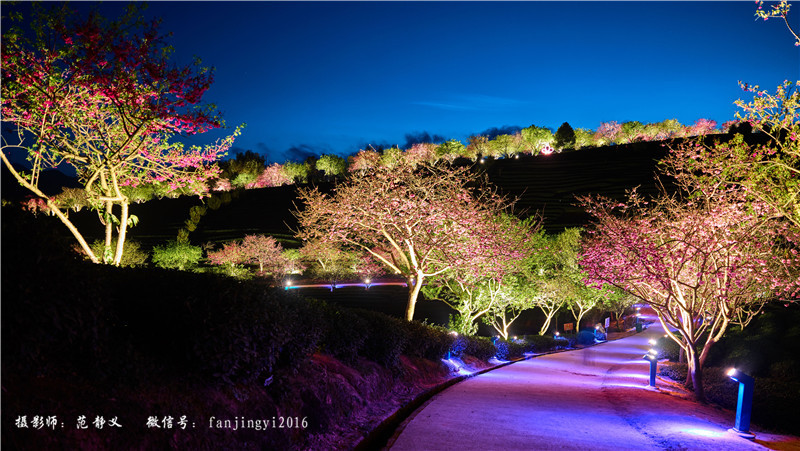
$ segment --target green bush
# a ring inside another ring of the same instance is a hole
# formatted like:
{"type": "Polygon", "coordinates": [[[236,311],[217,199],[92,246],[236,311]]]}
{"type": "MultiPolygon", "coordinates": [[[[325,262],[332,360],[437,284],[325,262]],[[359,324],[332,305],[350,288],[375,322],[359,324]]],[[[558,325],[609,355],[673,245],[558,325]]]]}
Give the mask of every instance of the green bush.
{"type": "Polygon", "coordinates": [[[429,325],[417,321],[405,322],[405,326],[408,337],[404,354],[419,357],[425,358],[436,361],[443,358],[452,347],[455,341],[455,336],[450,333],[447,329],[442,327],[429,325]]]}
{"type": "Polygon", "coordinates": [[[577,343],[583,345],[587,345],[595,343],[595,335],[593,330],[581,330],[577,336],[577,343]]]}
{"type": "Polygon", "coordinates": [[[530,352],[540,353],[568,347],[569,343],[567,339],[563,337],[555,338],[549,335],[531,335],[525,337],[525,340],[530,343],[530,352]]]}
{"type": "Polygon", "coordinates": [[[174,241],[162,246],[154,246],[152,260],[156,266],[162,268],[184,270],[192,268],[196,266],[202,257],[202,251],[201,247],[192,245],[187,243],[181,243],[174,241]]]}
{"type": "Polygon", "coordinates": [[[672,362],[678,362],[681,349],[680,345],[668,336],[664,338],[662,335],[657,341],[655,347],[658,351],[658,355],[657,357],[659,360],[664,359],[668,359],[672,362]]]}
{"type": "Polygon", "coordinates": [[[330,305],[326,309],[327,329],[325,335],[322,340],[322,351],[339,359],[345,362],[350,363],[354,362],[360,353],[368,337],[367,332],[367,322],[360,316],[351,310],[345,309],[330,305]]]}
{"type": "MultiPolygon", "coordinates": [[[[145,265],[149,256],[147,252],[141,249],[140,243],[132,240],[125,240],[124,245],[123,254],[119,266],[124,267],[136,267],[145,265]]],[[[100,240],[96,240],[92,243],[91,248],[95,255],[102,260],[104,255],[105,248],[104,241],[100,240]]],[[[113,257],[115,251],[117,239],[115,238],[110,246],[109,251],[113,257]]]]}
{"type": "Polygon", "coordinates": [[[526,342],[520,343],[499,339],[494,344],[496,348],[496,358],[503,360],[511,360],[523,357],[525,352],[529,352],[532,347],[532,343],[526,342]]]}
{"type": "Polygon", "coordinates": [[[466,341],[466,347],[463,352],[480,360],[487,361],[496,355],[497,350],[491,339],[486,337],[468,336],[469,337],[464,337],[466,341]]]}
{"type": "Polygon", "coordinates": [[[688,367],[686,363],[681,364],[661,365],[658,366],[658,374],[665,377],[669,378],[675,381],[683,382],[686,378],[688,373],[688,367]]]}
{"type": "Polygon", "coordinates": [[[405,347],[408,338],[405,332],[405,321],[376,312],[360,310],[359,315],[366,321],[368,334],[362,352],[363,356],[384,366],[384,367],[393,369],[398,368],[400,363],[399,358],[405,347]]]}

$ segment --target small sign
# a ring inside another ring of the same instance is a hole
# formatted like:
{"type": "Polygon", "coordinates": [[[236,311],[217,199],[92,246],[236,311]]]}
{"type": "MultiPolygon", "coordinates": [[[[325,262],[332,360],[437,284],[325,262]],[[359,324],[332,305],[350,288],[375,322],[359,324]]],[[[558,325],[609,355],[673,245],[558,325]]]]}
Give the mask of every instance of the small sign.
{"type": "Polygon", "coordinates": [[[607,330],[610,326],[610,317],[606,317],[605,320],[604,326],[607,330]]]}
{"type": "Polygon", "coordinates": [[[563,326],[565,331],[569,331],[573,330],[573,323],[565,323],[563,326]]]}

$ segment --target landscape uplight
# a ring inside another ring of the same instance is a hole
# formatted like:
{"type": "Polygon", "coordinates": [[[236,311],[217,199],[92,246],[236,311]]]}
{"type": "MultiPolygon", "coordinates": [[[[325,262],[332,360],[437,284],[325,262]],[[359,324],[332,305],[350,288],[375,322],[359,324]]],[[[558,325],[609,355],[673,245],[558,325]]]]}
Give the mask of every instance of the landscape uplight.
{"type": "Polygon", "coordinates": [[[285,290],[289,290],[292,285],[292,281],[288,279],[285,282],[285,290]]]}
{"type": "Polygon", "coordinates": [[[365,280],[364,278],[365,288],[368,289],[369,289],[371,281],[371,279],[370,278],[366,278],[365,280]]]}
{"type": "Polygon", "coordinates": [[[731,379],[739,383],[737,407],[735,422],[734,428],[729,430],[743,437],[753,440],[756,437],[749,431],[752,405],[752,401],[754,385],[754,378],[735,368],[732,368],[726,373],[731,379]]]}

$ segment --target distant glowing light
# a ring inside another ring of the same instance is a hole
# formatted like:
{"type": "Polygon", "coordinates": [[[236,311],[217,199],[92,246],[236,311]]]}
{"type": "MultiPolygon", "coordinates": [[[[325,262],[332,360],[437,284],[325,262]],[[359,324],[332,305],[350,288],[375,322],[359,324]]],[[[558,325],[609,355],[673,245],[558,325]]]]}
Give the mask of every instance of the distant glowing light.
{"type": "Polygon", "coordinates": [[[458,336],[458,333],[455,331],[451,331],[450,334],[454,336],[458,336]]]}
{"type": "Polygon", "coordinates": [[[654,339],[650,339],[649,342],[649,343],[651,346],[655,346],[657,343],[658,342],[654,339]]]}
{"type": "Polygon", "coordinates": [[[730,368],[726,373],[727,376],[732,377],[735,375],[737,371],[736,368],[730,368]]]}

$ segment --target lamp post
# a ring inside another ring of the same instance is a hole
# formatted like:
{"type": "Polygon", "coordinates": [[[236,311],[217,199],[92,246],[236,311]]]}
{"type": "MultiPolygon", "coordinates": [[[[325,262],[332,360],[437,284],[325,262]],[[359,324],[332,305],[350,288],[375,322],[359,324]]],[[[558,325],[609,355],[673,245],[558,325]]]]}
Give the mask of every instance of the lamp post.
{"type": "Polygon", "coordinates": [[[655,387],[655,383],[657,363],[657,350],[651,348],[643,357],[645,359],[649,361],[650,365],[649,382],[649,386],[655,387]]]}
{"type": "Polygon", "coordinates": [[[742,437],[752,440],[756,437],[749,431],[752,406],[752,401],[754,385],[754,378],[734,368],[732,368],[726,373],[731,379],[739,383],[736,415],[734,428],[729,430],[742,437]]]}

